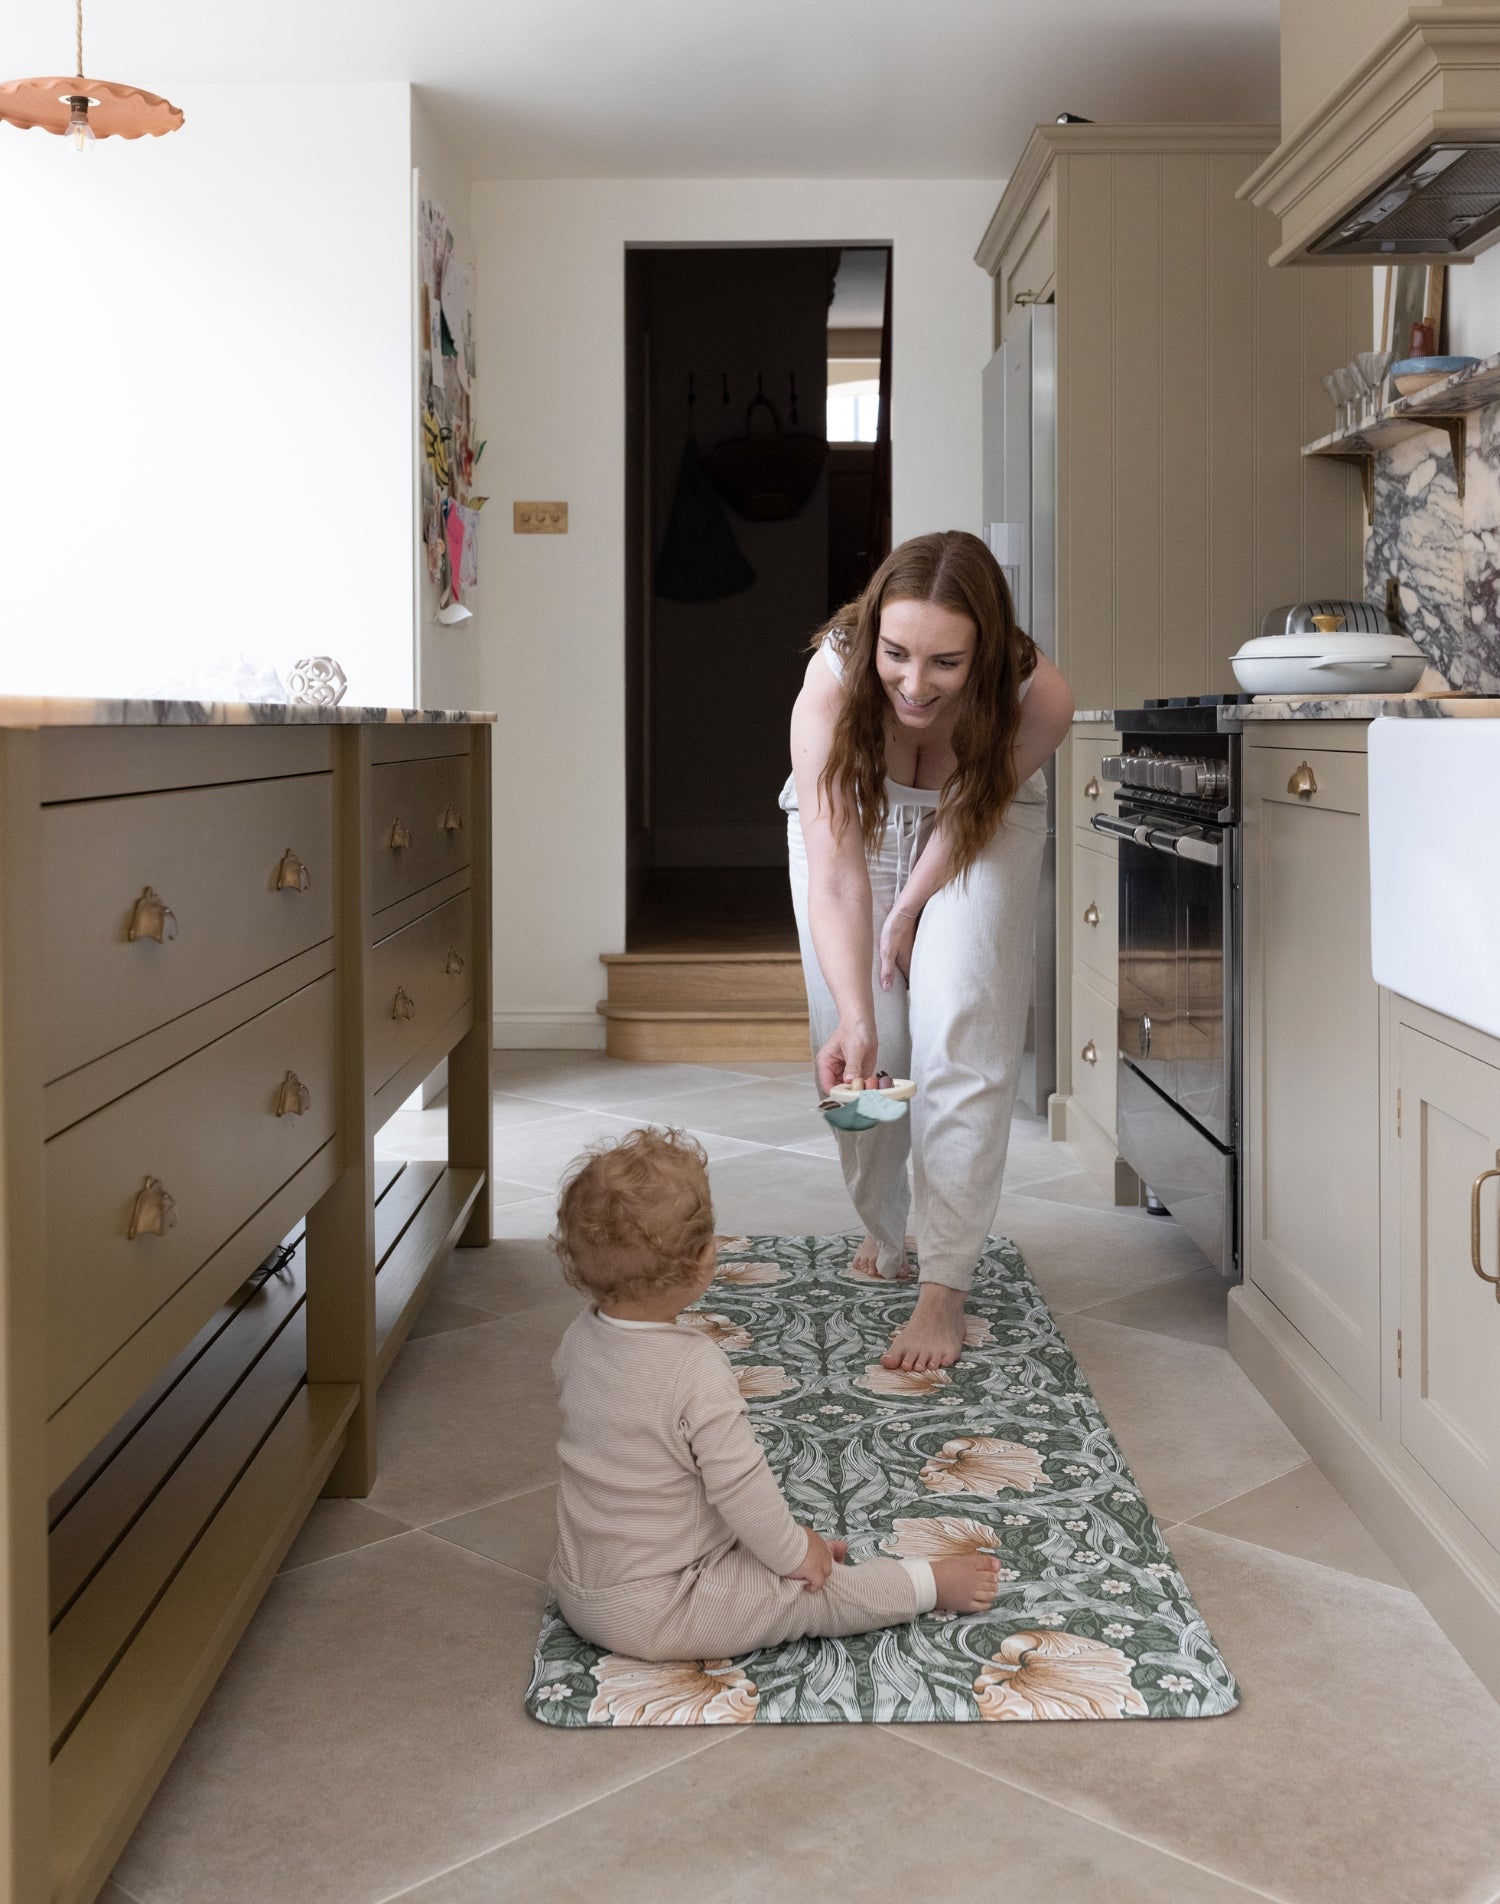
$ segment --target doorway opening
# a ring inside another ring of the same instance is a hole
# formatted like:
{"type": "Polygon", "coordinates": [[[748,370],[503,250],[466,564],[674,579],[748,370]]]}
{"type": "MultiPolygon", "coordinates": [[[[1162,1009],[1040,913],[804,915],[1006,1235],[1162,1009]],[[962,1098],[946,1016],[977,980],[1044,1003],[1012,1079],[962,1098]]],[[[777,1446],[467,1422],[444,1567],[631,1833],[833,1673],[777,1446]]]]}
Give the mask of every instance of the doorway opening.
{"type": "Polygon", "coordinates": [[[634,248],[626,254],[627,524],[627,954],[794,955],[796,938],[786,874],[785,822],[776,801],[789,769],[787,730],[812,634],[832,610],[859,593],[890,547],[890,247],[634,248]]]}

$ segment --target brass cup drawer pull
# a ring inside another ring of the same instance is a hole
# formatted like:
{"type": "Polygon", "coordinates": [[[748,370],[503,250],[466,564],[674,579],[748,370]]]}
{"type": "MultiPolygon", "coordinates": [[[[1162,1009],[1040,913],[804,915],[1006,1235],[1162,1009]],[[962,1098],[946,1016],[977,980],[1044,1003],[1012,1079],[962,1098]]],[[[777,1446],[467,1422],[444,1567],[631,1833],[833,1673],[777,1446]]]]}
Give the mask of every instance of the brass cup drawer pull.
{"type": "Polygon", "coordinates": [[[1091,901],[1085,909],[1083,915],[1083,921],[1087,926],[1096,927],[1100,924],[1100,914],[1097,904],[1091,901]]]}
{"type": "Polygon", "coordinates": [[[463,819],[461,815],[453,805],[449,804],[446,808],[442,820],[442,829],[449,834],[462,830],[463,826],[463,819]]]}
{"type": "Polygon", "coordinates": [[[1488,1179],[1500,1177],[1500,1150],[1496,1151],[1496,1165],[1480,1173],[1473,1182],[1471,1193],[1471,1259],[1474,1272],[1484,1281],[1496,1287],[1496,1301],[1500,1303],[1500,1272],[1491,1274],[1483,1269],[1481,1231],[1481,1195],[1483,1186],[1488,1179]]]}
{"type": "Polygon", "coordinates": [[[389,847],[393,852],[408,849],[412,846],[412,833],[398,817],[391,827],[388,838],[389,847]]]}
{"type": "Polygon", "coordinates": [[[127,932],[128,940],[132,942],[145,937],[161,943],[177,938],[177,922],[170,908],[152,888],[147,886],[134,904],[127,932]]]}
{"type": "Polygon", "coordinates": [[[465,968],[465,961],[461,954],[454,948],[450,948],[445,962],[445,974],[451,976],[462,974],[465,968]]]}
{"type": "Polygon", "coordinates": [[[414,1018],[417,1010],[416,1003],[402,987],[398,986],[393,1002],[391,1015],[394,1020],[410,1020],[414,1018]]]}
{"type": "Polygon", "coordinates": [[[311,1108],[311,1093],[295,1074],[289,1069],[279,1089],[275,1110],[275,1114],[279,1117],[287,1115],[304,1116],[311,1108]]]}
{"type": "Polygon", "coordinates": [[[1101,788],[1097,776],[1091,776],[1084,786],[1083,791],[1084,797],[1091,801],[1097,801],[1100,796],[1101,788]]]}
{"type": "Polygon", "coordinates": [[[1095,1043],[1091,1038],[1081,1050],[1080,1055],[1082,1060],[1092,1066],[1098,1063],[1098,1051],[1095,1043]]]}
{"type": "Polygon", "coordinates": [[[1290,777],[1287,783],[1288,793],[1308,801],[1319,789],[1314,773],[1305,759],[1290,777]]]}
{"type": "Polygon", "coordinates": [[[175,1202],[158,1179],[148,1174],[134,1200],[127,1235],[131,1242],[143,1234],[165,1235],[177,1222],[175,1202]]]}
{"type": "Polygon", "coordinates": [[[292,849],[288,847],[278,867],[275,884],[276,891],[308,891],[310,884],[310,876],[307,866],[292,849]]]}

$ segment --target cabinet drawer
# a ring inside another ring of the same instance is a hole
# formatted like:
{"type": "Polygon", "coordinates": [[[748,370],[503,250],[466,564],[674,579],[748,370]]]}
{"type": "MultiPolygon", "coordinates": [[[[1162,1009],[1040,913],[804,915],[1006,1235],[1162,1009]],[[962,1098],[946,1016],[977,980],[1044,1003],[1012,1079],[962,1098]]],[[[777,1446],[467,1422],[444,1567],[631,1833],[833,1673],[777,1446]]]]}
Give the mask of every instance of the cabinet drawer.
{"type": "Polygon", "coordinates": [[[1076,963],[1096,977],[1111,996],[1118,985],[1118,860],[1093,848],[1088,837],[1075,835],[1072,863],[1072,941],[1076,963]]]}
{"type": "Polygon", "coordinates": [[[376,764],[370,768],[371,908],[375,913],[469,865],[472,822],[470,807],[471,763],[467,753],[376,764]]]}
{"type": "Polygon", "coordinates": [[[1071,774],[1072,818],[1075,827],[1101,851],[1117,858],[1117,844],[1111,836],[1093,832],[1090,825],[1091,816],[1097,812],[1114,813],[1113,786],[1103,781],[1099,774],[1100,763],[1105,755],[1120,752],[1119,738],[1115,733],[1104,734],[1074,731],[1071,749],[1071,774]]]}
{"type": "Polygon", "coordinates": [[[335,1127],[335,979],[329,974],[49,1141],[45,1147],[48,1413],[53,1412],[333,1135],[335,1127]],[[129,1234],[138,1197],[149,1177],[171,1198],[175,1222],[162,1233],[129,1234]],[[308,1090],[307,1110],[277,1112],[289,1071],[308,1090]]]}
{"type": "Polygon", "coordinates": [[[1247,790],[1260,799],[1301,808],[1363,814],[1367,803],[1368,763],[1366,754],[1321,749],[1254,747],[1245,751],[1244,770],[1247,790]]]}
{"type": "Polygon", "coordinates": [[[58,1078],[328,938],[332,930],[331,775],[317,774],[47,807],[40,816],[44,863],[40,927],[47,945],[44,1005],[48,1026],[47,1078],[58,1078]],[[131,933],[137,906],[149,891],[169,909],[160,938],[131,933]]]}
{"type": "Polygon", "coordinates": [[[471,895],[465,892],[377,944],[371,951],[367,997],[366,1052],[370,1089],[377,1091],[472,997],[471,895]]]}
{"type": "Polygon", "coordinates": [[[1072,983],[1073,1096],[1103,1134],[1113,1142],[1116,1126],[1117,1057],[1116,1034],[1116,1008],[1082,978],[1075,976],[1072,983]]]}

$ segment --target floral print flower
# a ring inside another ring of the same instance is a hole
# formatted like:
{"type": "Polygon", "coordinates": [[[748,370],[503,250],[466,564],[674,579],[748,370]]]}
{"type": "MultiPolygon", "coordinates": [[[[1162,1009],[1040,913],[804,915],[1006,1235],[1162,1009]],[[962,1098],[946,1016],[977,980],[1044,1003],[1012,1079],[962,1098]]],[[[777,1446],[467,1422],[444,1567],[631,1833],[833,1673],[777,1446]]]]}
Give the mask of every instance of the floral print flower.
{"type": "Polygon", "coordinates": [[[1165,1690],[1176,1693],[1191,1691],[1194,1683],[1189,1679],[1180,1675],[1168,1673],[1161,1675],[1158,1683],[1165,1690]]]}
{"type": "Polygon", "coordinates": [[[1135,1629],[1130,1625],[1118,1622],[1110,1622],[1105,1625],[1102,1630],[1107,1637],[1114,1638],[1130,1637],[1135,1629]]]}
{"type": "MultiPolygon", "coordinates": [[[[782,1280],[782,1271],[776,1263],[755,1261],[746,1263],[720,1264],[716,1270],[716,1280],[738,1286],[761,1286],[774,1284],[782,1280]]],[[[743,1243],[749,1239],[735,1239],[743,1243]]]]}
{"type": "Polygon", "coordinates": [[[921,1468],[918,1478],[931,1492],[945,1494],[963,1493],[994,1497],[1006,1489],[1030,1493],[1045,1477],[1039,1457],[1032,1450],[1012,1442],[985,1437],[960,1437],[945,1442],[941,1451],[921,1468]]]}
{"type": "Polygon", "coordinates": [[[570,1689],[567,1685],[554,1682],[540,1687],[534,1697],[541,1703],[554,1703],[567,1700],[570,1695],[570,1689]]]}
{"type": "Polygon", "coordinates": [[[1034,1415],[1041,1415],[1049,1412],[1046,1404],[1036,1403],[1028,1406],[1027,1413],[1034,1415]]]}
{"type": "Polygon", "coordinates": [[[952,1378],[949,1371],[943,1368],[920,1370],[887,1369],[875,1363],[867,1368],[862,1376],[855,1378],[855,1386],[877,1395],[926,1395],[935,1393],[951,1385],[952,1378]]]}
{"type": "Polygon", "coordinates": [[[1100,1589],[1103,1593],[1118,1597],[1129,1593],[1130,1589],[1128,1583],[1116,1580],[1102,1582],[1100,1589]]]}
{"type": "Polygon", "coordinates": [[[1026,1433],[1022,1439],[1028,1443],[1037,1444],[1045,1442],[1047,1437],[1044,1433],[1037,1431],[1026,1433]]]}
{"type": "Polygon", "coordinates": [[[1009,1514],[1003,1517],[1003,1524],[1007,1526],[1020,1526],[1027,1525],[1029,1521],[1029,1516],[1017,1514],[1009,1514]]]}
{"type": "Polygon", "coordinates": [[[1078,1519],[1070,1519],[1063,1523],[1064,1528],[1070,1531],[1081,1531],[1085,1529],[1087,1525],[1086,1521],[1078,1519]]]}
{"type": "Polygon", "coordinates": [[[1063,1472],[1070,1476],[1086,1476],[1089,1472],[1087,1468],[1077,1464],[1069,1464],[1064,1467],[1063,1472]]]}
{"type": "Polygon", "coordinates": [[[1147,1565],[1145,1571],[1154,1576],[1161,1577],[1174,1574],[1177,1570],[1169,1563],[1154,1562],[1147,1565]]]}
{"type": "Polygon", "coordinates": [[[756,1684],[728,1660],[650,1663],[607,1653],[592,1667],[598,1689],[588,1714],[591,1724],[609,1720],[616,1725],[744,1724],[753,1721],[760,1696],[756,1684]]]}
{"type": "Polygon", "coordinates": [[[932,1559],[956,1558],[994,1551],[998,1543],[993,1528],[971,1518],[945,1515],[914,1519],[896,1519],[892,1525],[892,1532],[880,1542],[881,1551],[891,1554],[932,1559]]]}
{"type": "Polygon", "coordinates": [[[1051,1719],[1110,1718],[1147,1715],[1146,1701],[1132,1683],[1129,1659],[1116,1648],[1079,1635],[1025,1630],[1009,1635],[972,1684],[981,1718],[989,1721],[1051,1719]]]}
{"type": "Polygon", "coordinates": [[[737,1368],[735,1374],[741,1395],[747,1399],[761,1399],[779,1396],[795,1386],[783,1367],[776,1365],[759,1365],[737,1368]]]}
{"type": "Polygon", "coordinates": [[[740,1252],[750,1247],[751,1240],[749,1236],[733,1236],[716,1234],[714,1239],[717,1251],[721,1254],[731,1254],[740,1252]]]}
{"type": "Polygon", "coordinates": [[[971,1348],[983,1346],[991,1342],[993,1338],[992,1326],[987,1319],[969,1312],[964,1319],[965,1328],[964,1337],[965,1346],[971,1348]]]}
{"type": "Polygon", "coordinates": [[[727,1353],[749,1349],[752,1345],[751,1337],[743,1328],[721,1313],[689,1310],[680,1315],[677,1326],[690,1328],[705,1335],[727,1353]]]}
{"type": "Polygon", "coordinates": [[[1110,1497],[1112,1501],[1123,1504],[1128,1503],[1133,1503],[1138,1497],[1130,1492],[1122,1490],[1115,1490],[1110,1497]]]}
{"type": "Polygon", "coordinates": [[[1081,1548],[1074,1551],[1072,1558],[1077,1563],[1083,1565],[1096,1565],[1102,1563],[1102,1556],[1095,1551],[1089,1549],[1081,1548]]]}

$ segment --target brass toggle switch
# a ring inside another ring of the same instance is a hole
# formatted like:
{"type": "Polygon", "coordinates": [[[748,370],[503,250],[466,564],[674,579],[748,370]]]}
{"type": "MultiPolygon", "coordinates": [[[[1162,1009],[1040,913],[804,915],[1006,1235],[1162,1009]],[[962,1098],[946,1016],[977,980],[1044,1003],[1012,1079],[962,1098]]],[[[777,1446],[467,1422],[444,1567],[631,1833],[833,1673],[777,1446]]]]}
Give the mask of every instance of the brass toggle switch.
{"type": "Polygon", "coordinates": [[[558,501],[517,501],[514,505],[514,532],[518,534],[566,534],[568,530],[568,503],[558,501]]]}

